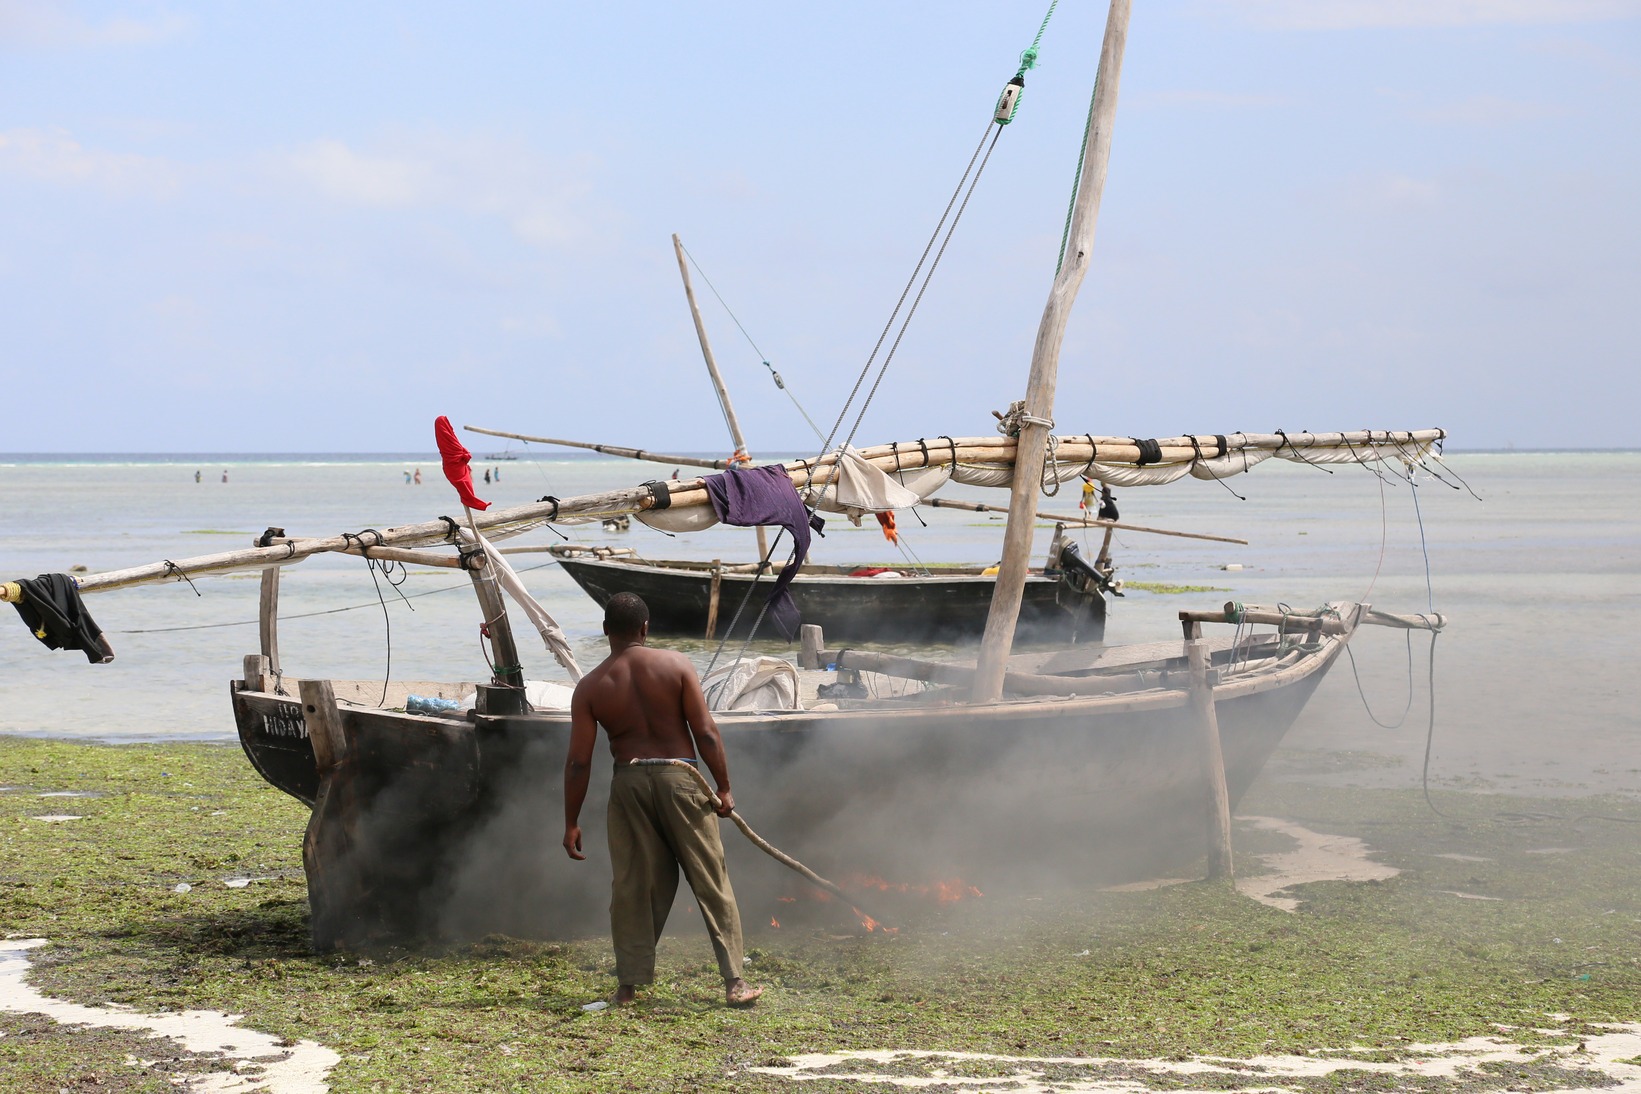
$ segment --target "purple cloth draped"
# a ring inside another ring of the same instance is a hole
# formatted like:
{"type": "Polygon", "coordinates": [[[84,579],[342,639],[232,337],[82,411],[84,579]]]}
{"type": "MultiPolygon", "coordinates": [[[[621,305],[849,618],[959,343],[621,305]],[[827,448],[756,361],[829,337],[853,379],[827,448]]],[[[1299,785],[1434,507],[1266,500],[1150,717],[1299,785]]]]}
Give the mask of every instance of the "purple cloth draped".
{"type": "Polygon", "coordinates": [[[738,526],[772,525],[781,527],[791,534],[795,545],[791,559],[779,573],[767,602],[767,612],[782,634],[789,642],[796,636],[801,617],[793,601],[788,587],[805,558],[810,544],[809,515],[784,468],[777,463],[748,468],[729,470],[722,474],[703,477],[715,513],[723,523],[738,526]]]}

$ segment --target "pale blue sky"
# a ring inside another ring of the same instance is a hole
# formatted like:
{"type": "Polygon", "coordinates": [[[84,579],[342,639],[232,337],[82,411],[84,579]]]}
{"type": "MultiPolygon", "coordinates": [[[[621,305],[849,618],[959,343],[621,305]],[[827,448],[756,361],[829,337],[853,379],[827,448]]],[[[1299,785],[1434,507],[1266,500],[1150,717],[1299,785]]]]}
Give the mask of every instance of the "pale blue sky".
{"type": "MultiPolygon", "coordinates": [[[[813,416],[830,426],[1047,3],[888,3],[90,3],[0,0],[0,451],[394,451],[432,449],[432,418],[662,449],[725,449],[668,239],[676,231],[813,416]]],[[[1095,262],[1068,335],[1055,418],[1063,430],[1135,435],[1446,425],[1456,447],[1641,446],[1635,372],[1641,309],[1641,0],[1136,0],[1095,262]]],[[[1042,41],[1042,60],[857,440],[990,433],[990,411],[1019,396],[1055,258],[1107,5],[1063,0],[1042,41]]],[[[755,451],[809,449],[817,442],[701,284],[709,330],[755,451]]]]}

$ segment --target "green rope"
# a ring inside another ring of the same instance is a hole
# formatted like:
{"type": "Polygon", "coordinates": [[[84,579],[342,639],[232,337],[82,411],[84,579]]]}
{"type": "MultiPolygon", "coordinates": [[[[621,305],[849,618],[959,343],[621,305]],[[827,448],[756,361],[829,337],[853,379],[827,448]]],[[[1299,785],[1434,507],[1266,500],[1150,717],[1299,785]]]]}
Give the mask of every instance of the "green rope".
{"type": "MultiPolygon", "coordinates": [[[[1058,0],[1052,0],[1031,46],[1021,53],[1018,70],[1010,83],[1021,87],[1007,118],[998,120],[997,124],[1006,125],[1013,121],[1018,112],[1024,93],[1024,77],[1026,73],[1037,66],[1040,51],[1039,47],[1049,22],[1057,6],[1058,0]]],[[[998,104],[1000,109],[1003,100],[1000,96],[998,104]]]]}
{"type": "Polygon", "coordinates": [[[1097,81],[1091,97],[1085,128],[1079,150],[1077,166],[1065,221],[1060,249],[1056,267],[1056,278],[1061,271],[1064,256],[1069,239],[1069,235],[1080,185],[1088,141],[1088,137],[1092,124],[1098,87],[1097,81]]]}
{"type": "Polygon", "coordinates": [[[1026,72],[1036,66],[1039,53],[1039,47],[1049,21],[1057,6],[1058,0],[1052,0],[1032,45],[1022,53],[1020,66],[1016,75],[1023,77],[1026,72]]]}

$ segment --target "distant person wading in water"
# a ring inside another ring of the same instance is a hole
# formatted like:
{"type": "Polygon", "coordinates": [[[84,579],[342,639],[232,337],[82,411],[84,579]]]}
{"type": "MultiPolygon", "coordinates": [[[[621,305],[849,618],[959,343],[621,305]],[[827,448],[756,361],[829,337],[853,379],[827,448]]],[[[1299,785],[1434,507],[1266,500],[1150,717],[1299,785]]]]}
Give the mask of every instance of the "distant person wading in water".
{"type": "Polygon", "coordinates": [[[725,752],[692,664],[683,654],[646,647],[649,609],[635,593],[619,593],[607,601],[604,628],[612,653],[576,685],[571,705],[572,731],[565,768],[565,848],[572,859],[584,860],[579,816],[587,793],[598,725],[604,726],[615,762],[607,815],[608,843],[612,867],[611,926],[619,987],[614,1001],[619,1005],[633,1002],[638,988],[654,981],[655,949],[674,900],[681,866],[700,909],[717,958],[729,1006],[748,1006],[763,993],[742,980],[743,942],[738,910],[725,865],[719,827],[708,798],[690,773],[672,765],[633,765],[632,759],[694,759],[697,753],[716,781],[720,817],[734,810],[725,752]]]}

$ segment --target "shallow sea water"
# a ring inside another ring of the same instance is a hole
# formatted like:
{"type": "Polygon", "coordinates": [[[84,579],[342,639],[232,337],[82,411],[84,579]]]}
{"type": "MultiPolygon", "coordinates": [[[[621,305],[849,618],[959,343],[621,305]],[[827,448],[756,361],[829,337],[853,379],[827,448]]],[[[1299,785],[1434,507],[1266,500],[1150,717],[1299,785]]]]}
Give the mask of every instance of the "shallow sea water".
{"type": "MultiPolygon", "coordinates": [[[[1641,685],[1626,624],[1641,610],[1641,452],[1451,453],[1447,464],[1471,490],[1423,478],[1417,491],[1354,466],[1323,470],[1274,460],[1226,484],[1193,481],[1117,492],[1123,518],[1136,524],[1248,538],[1247,547],[1120,532],[1114,541],[1119,573],[1126,581],[1213,587],[1200,593],[1159,594],[1134,588],[1111,605],[1108,642],[1178,638],[1177,611],[1233,601],[1311,607],[1329,600],[1365,599],[1390,612],[1442,611],[1452,622],[1436,644],[1432,785],[1540,793],[1641,790],[1641,685]]],[[[238,549],[269,525],[314,537],[432,519],[459,509],[434,460],[399,456],[214,457],[0,457],[0,580],[83,566],[95,571],[238,549]],[[404,482],[419,466],[422,484],[404,482]]],[[[118,652],[113,665],[88,665],[80,653],[46,651],[7,610],[0,617],[0,733],[107,739],[233,739],[227,686],[257,642],[258,576],[249,573],[88,595],[86,603],[118,652]]],[[[326,556],[287,569],[281,585],[280,648],[287,676],[469,680],[486,675],[475,602],[466,579],[443,570],[412,570],[395,591],[358,559],[326,556]]],[[[1428,635],[1405,635],[1372,628],[1352,641],[1363,693],[1381,722],[1396,723],[1412,690],[1411,710],[1397,729],[1380,728],[1366,712],[1348,660],[1335,667],[1286,741],[1289,748],[1365,752],[1388,758],[1384,766],[1352,768],[1354,781],[1416,786],[1428,725],[1428,635]]],[[[618,459],[561,457],[532,450],[522,460],[474,463],[502,474],[478,493],[498,506],[627,486],[671,471],[618,459]]],[[[1002,520],[949,510],[929,510],[898,521],[913,558],[928,562],[995,562],[1002,520]]],[[[584,666],[603,656],[599,610],[545,554],[512,558],[533,592],[568,632],[584,666]]],[[[605,534],[595,525],[564,529],[575,542],[631,545],[648,557],[751,559],[752,531],[721,527],[671,539],[634,523],[628,534],[605,534]]],[[[908,565],[870,521],[861,530],[834,516],[814,548],[816,561],[908,565]]],[[[564,678],[526,626],[515,628],[529,677],[564,678]]],[[[948,487],[948,494],[1004,504],[1002,492],[948,487]]],[[[1041,508],[1074,511],[1074,484],[1041,508]]],[[[559,542],[544,530],[507,545],[559,542]]],[[[702,665],[713,647],[680,643],[702,665]]],[[[1051,530],[1041,527],[1035,553],[1045,553],[1051,530]]]]}

